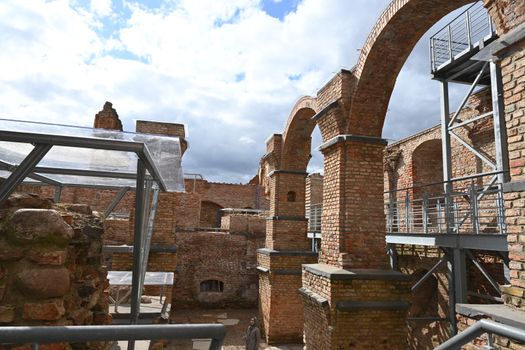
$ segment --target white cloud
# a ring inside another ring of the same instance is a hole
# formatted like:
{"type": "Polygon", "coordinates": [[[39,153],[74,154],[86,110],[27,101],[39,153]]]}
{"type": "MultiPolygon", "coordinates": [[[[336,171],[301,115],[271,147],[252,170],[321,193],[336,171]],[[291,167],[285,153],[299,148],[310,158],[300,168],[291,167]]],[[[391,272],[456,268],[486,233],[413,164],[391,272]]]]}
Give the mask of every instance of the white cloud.
{"type": "Polygon", "coordinates": [[[127,13],[126,18],[110,0],[91,0],[88,10],[65,0],[23,2],[13,0],[0,2],[0,116],[90,126],[95,114],[106,100],[113,102],[127,130],[134,130],[133,119],[145,119],[185,123],[191,131],[189,151],[185,155],[184,164],[188,172],[197,172],[216,180],[246,180],[255,174],[259,158],[264,152],[264,141],[271,133],[282,132],[289,113],[297,99],[303,95],[313,95],[342,67],[351,68],[357,60],[358,52],[375,20],[389,0],[374,1],[304,0],[281,21],[264,12],[259,0],[179,0],[153,9],[131,0],[123,2],[127,13]],[[111,27],[103,23],[103,17],[111,18],[111,27]]]}
{"type": "Polygon", "coordinates": [[[90,3],[90,8],[92,12],[99,16],[104,17],[108,16],[111,14],[112,10],[112,1],[110,0],[91,0],[90,3]]]}

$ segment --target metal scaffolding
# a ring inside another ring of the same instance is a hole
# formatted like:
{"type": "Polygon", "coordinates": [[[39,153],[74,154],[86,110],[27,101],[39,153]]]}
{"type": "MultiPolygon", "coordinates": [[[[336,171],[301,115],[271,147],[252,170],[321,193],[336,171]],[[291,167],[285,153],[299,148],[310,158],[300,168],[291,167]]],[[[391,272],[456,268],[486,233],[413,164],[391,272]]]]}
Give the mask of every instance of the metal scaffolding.
{"type": "Polygon", "coordinates": [[[0,185],[0,203],[5,201],[19,184],[56,186],[55,199],[59,202],[62,188],[72,186],[120,190],[103,214],[108,217],[129,190],[135,188],[135,210],[132,285],[131,314],[130,324],[137,324],[140,312],[140,302],[153,230],[153,223],[158,202],[159,191],[177,192],[184,191],[184,185],[181,164],[181,150],[178,138],[71,126],[0,119],[0,176],[7,179],[0,185]]]}
{"type": "Polygon", "coordinates": [[[439,247],[443,254],[441,260],[412,287],[415,291],[434,271],[446,264],[449,278],[449,319],[453,333],[457,332],[455,312],[456,303],[466,303],[469,295],[486,298],[494,302],[501,302],[501,298],[487,295],[479,295],[467,289],[467,259],[473,263],[497,293],[501,294],[498,284],[471,252],[476,249],[499,252],[505,262],[507,250],[505,216],[502,185],[508,178],[508,158],[506,144],[505,122],[503,113],[501,71],[490,55],[482,54],[497,37],[492,21],[482,2],[478,1],[430,38],[430,59],[432,76],[441,84],[441,131],[443,170],[443,183],[397,190],[389,193],[386,205],[387,219],[387,241],[392,262],[396,263],[395,244],[413,244],[439,247]],[[488,118],[492,118],[495,157],[491,157],[488,152],[467,141],[462,135],[461,130],[488,118]],[[459,177],[453,177],[451,146],[452,140],[472,154],[482,164],[471,175],[459,177]],[[466,117],[459,115],[470,97],[483,88],[490,89],[493,110],[466,117]],[[455,112],[451,114],[449,90],[450,84],[468,84],[469,88],[455,112]],[[443,189],[436,191],[436,185],[443,189]]]}

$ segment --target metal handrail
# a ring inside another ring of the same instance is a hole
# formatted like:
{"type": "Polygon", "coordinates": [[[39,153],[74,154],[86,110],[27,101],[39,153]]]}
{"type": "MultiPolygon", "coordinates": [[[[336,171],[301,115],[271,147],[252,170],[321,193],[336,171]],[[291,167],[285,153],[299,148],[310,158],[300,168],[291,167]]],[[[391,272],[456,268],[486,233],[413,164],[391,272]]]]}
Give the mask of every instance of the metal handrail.
{"type": "Polygon", "coordinates": [[[430,47],[431,71],[434,72],[443,65],[454,60],[458,56],[475,47],[478,42],[485,42],[496,35],[495,28],[487,11],[484,7],[482,1],[477,1],[463,12],[453,19],[450,23],[440,30],[430,38],[430,47]]]}
{"type": "Polygon", "coordinates": [[[32,343],[36,345],[32,349],[38,349],[38,344],[45,343],[76,342],[107,341],[115,341],[122,340],[126,341],[147,340],[170,340],[193,339],[211,339],[210,350],[219,350],[222,346],[226,332],[224,324],[186,324],[182,325],[176,324],[170,324],[166,325],[158,324],[153,325],[115,325],[93,326],[40,326],[30,327],[26,326],[0,327],[0,343],[4,344],[8,343],[13,344],[32,343]]]}
{"type": "Polygon", "coordinates": [[[489,346],[492,346],[492,334],[495,334],[525,343],[525,330],[515,327],[492,321],[483,319],[478,321],[464,331],[454,336],[435,348],[433,350],[456,350],[485,333],[488,333],[489,346]]]}
{"type": "Polygon", "coordinates": [[[486,178],[488,173],[480,175],[465,177],[463,179],[446,182],[440,182],[385,192],[385,209],[387,220],[387,232],[392,233],[462,233],[485,234],[506,234],[505,211],[503,192],[501,184],[496,183],[497,174],[490,174],[492,178],[481,185],[474,181],[477,178],[486,178]],[[445,191],[446,183],[450,190],[445,191]],[[470,182],[465,180],[470,177],[470,182]]]}

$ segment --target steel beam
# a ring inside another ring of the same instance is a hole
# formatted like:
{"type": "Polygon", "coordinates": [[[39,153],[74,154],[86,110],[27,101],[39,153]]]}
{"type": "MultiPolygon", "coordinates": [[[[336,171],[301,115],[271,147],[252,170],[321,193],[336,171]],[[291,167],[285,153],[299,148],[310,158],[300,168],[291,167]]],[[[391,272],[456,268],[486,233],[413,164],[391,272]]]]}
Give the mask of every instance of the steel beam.
{"type": "Polygon", "coordinates": [[[450,322],[451,328],[451,334],[457,334],[457,324],[455,307],[456,303],[455,290],[454,265],[453,255],[450,248],[443,249],[443,250],[447,259],[447,268],[448,290],[448,295],[449,299],[448,304],[448,318],[450,322]]]}
{"type": "Polygon", "coordinates": [[[130,324],[137,324],[140,311],[140,300],[142,291],[139,289],[139,285],[142,268],[142,254],[143,216],[144,195],[145,173],[146,169],[143,161],[139,159],[137,162],[137,172],[136,189],[135,208],[134,231],[134,240],[133,261],[132,276],[131,315],[130,324]]]}
{"type": "Polygon", "coordinates": [[[485,62],[482,67],[480,71],[473,82],[464,98],[453,116],[447,125],[447,127],[453,126],[452,125],[459,114],[465,105],[480,80],[483,75],[488,64],[488,62],[485,62]]]}
{"type": "Polygon", "coordinates": [[[472,262],[478,269],[483,275],[495,290],[501,295],[501,292],[499,284],[494,280],[490,274],[479,262],[473,255],[470,251],[467,250],[467,255],[472,262]]]}
{"type": "Polygon", "coordinates": [[[507,236],[502,234],[482,234],[478,235],[468,234],[438,234],[409,233],[407,234],[386,234],[386,244],[404,244],[441,247],[448,248],[471,249],[503,252],[508,251],[508,247],[507,236]]]}
{"type": "Polygon", "coordinates": [[[443,256],[423,277],[412,286],[411,291],[413,292],[419,288],[427,279],[429,277],[444,263],[448,260],[447,259],[446,256],[443,256]]]}
{"type": "Polygon", "coordinates": [[[33,169],[47,153],[52,147],[52,145],[46,144],[36,144],[33,149],[20,164],[2,184],[0,188],[0,203],[3,203],[15,189],[33,169]]]}
{"type": "Polygon", "coordinates": [[[501,70],[495,62],[491,61],[490,64],[491,88],[493,111],[493,120],[495,141],[496,159],[496,169],[501,172],[498,177],[499,183],[504,183],[509,181],[509,164],[507,144],[507,137],[505,120],[503,98],[503,92],[501,74],[501,70]]]}
{"type": "Polygon", "coordinates": [[[130,187],[124,187],[119,190],[119,191],[115,196],[110,204],[107,208],[104,213],[104,217],[107,218],[113,211],[120,202],[125,195],[130,189],[130,187]]]}
{"type": "Polygon", "coordinates": [[[454,283],[455,303],[467,303],[467,280],[466,257],[466,253],[464,249],[455,248],[453,251],[453,261],[454,283]]]}
{"type": "Polygon", "coordinates": [[[451,211],[452,203],[450,194],[452,190],[452,185],[450,181],[452,177],[451,150],[450,134],[448,128],[450,118],[449,95],[448,82],[444,81],[441,81],[441,124],[442,146],[443,173],[445,200],[445,219],[447,232],[451,233],[454,226],[454,218],[451,211]]]}

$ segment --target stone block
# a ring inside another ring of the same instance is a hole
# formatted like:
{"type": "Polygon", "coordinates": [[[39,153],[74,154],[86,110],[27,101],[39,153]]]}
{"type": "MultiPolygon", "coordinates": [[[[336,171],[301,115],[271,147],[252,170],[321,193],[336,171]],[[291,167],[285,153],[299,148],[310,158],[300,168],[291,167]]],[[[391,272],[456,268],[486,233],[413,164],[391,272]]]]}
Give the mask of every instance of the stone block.
{"type": "Polygon", "coordinates": [[[14,246],[10,244],[6,241],[4,239],[0,239],[0,261],[17,260],[23,257],[24,253],[24,249],[22,247],[14,246]]]}
{"type": "Polygon", "coordinates": [[[31,294],[37,297],[42,298],[58,297],[63,296],[69,291],[70,285],[70,278],[69,271],[65,268],[43,268],[39,269],[28,269],[20,272],[17,277],[17,286],[25,293],[31,294]]]}
{"type": "Polygon", "coordinates": [[[64,245],[73,237],[73,229],[65,222],[57,211],[50,209],[20,209],[13,213],[8,223],[8,232],[9,238],[13,241],[23,243],[34,243],[43,242],[64,245]]]}
{"type": "Polygon", "coordinates": [[[39,249],[30,250],[27,255],[28,259],[38,264],[45,265],[62,265],[65,263],[67,256],[67,251],[63,250],[54,251],[50,251],[39,249]]]}
{"type": "Polygon", "coordinates": [[[62,300],[55,300],[39,303],[25,303],[23,307],[23,318],[26,320],[39,320],[52,321],[60,319],[65,313],[65,311],[62,300]]]}
{"type": "Polygon", "coordinates": [[[0,323],[10,323],[14,321],[15,317],[15,307],[10,305],[2,305],[4,306],[0,306],[0,323]]]}

